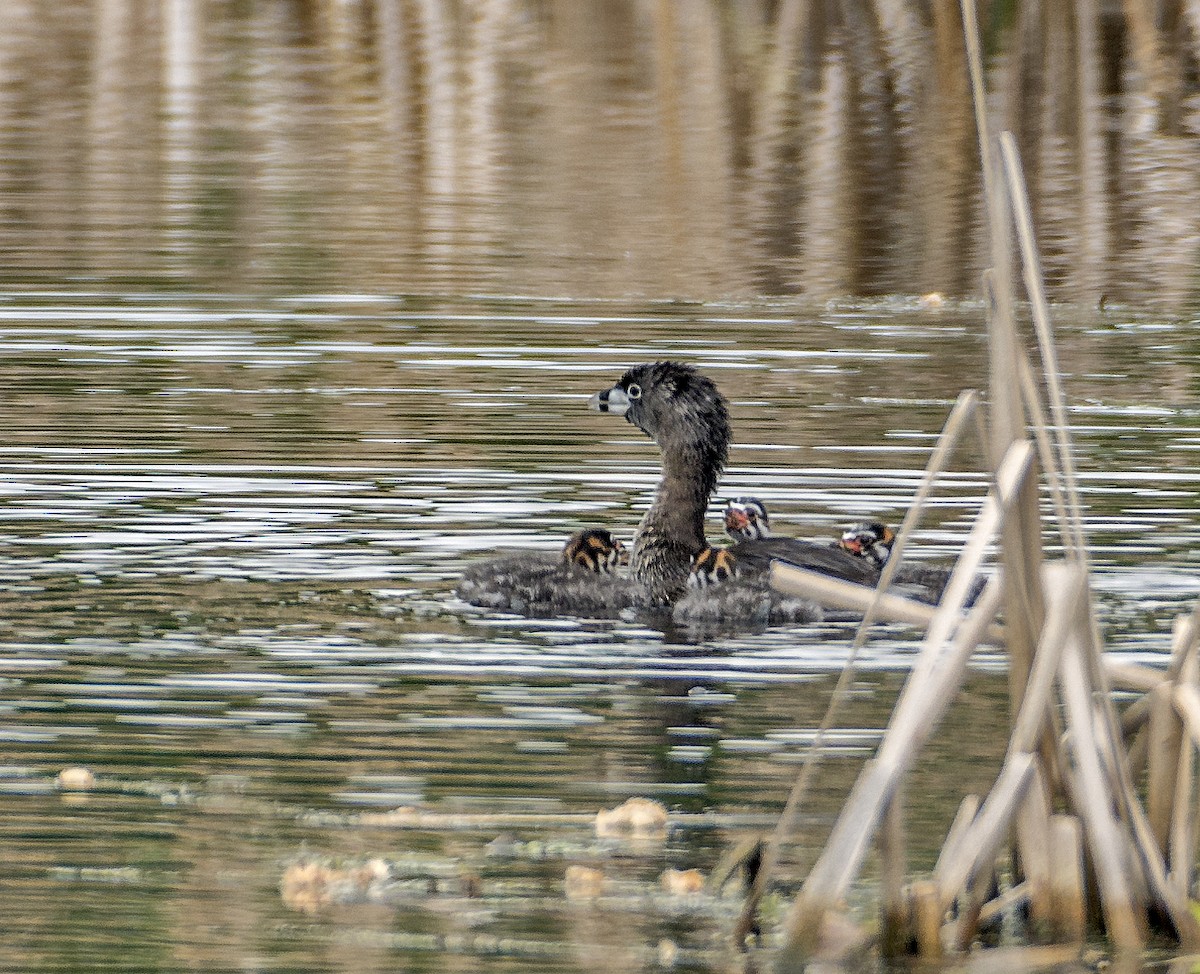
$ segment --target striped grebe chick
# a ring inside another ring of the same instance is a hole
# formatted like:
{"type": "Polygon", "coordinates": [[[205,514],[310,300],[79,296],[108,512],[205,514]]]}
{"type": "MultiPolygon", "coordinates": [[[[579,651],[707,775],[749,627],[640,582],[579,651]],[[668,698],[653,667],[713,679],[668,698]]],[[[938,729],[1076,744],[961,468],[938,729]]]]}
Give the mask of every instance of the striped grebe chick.
{"type": "Polygon", "coordinates": [[[620,566],[629,564],[629,555],[626,546],[620,541],[614,538],[608,530],[601,528],[589,528],[577,532],[568,539],[563,548],[561,558],[568,565],[599,574],[611,574],[620,566]]]}
{"type": "Polygon", "coordinates": [[[762,539],[770,536],[771,532],[769,517],[764,504],[755,497],[737,497],[728,501],[723,514],[724,525],[727,536],[734,541],[762,539]]]}
{"type": "Polygon", "coordinates": [[[859,557],[866,559],[878,569],[882,569],[890,556],[895,539],[895,533],[881,521],[871,520],[857,523],[844,530],[838,543],[841,548],[859,557]]]}

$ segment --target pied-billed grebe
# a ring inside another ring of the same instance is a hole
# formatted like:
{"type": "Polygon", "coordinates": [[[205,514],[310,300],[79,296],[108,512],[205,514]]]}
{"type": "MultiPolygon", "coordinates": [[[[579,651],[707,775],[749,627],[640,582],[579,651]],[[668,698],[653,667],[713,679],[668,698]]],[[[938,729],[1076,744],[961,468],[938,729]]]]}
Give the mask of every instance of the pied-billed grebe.
{"type": "Polygon", "coordinates": [[[842,549],[869,561],[878,569],[882,569],[890,556],[895,539],[895,534],[888,526],[877,520],[858,522],[844,531],[838,544],[842,549]]]}
{"type": "Polygon", "coordinates": [[[703,588],[726,581],[736,576],[736,561],[730,554],[729,549],[706,546],[693,560],[687,583],[689,588],[703,588]]]}
{"type": "Polygon", "coordinates": [[[784,598],[768,587],[766,576],[771,561],[777,557],[833,576],[873,585],[879,573],[862,559],[824,544],[788,538],[760,537],[742,539],[724,551],[735,561],[737,578],[719,585],[687,584],[693,562],[706,548],[703,523],[708,501],[725,464],[731,436],[726,404],[713,382],[688,366],[670,361],[634,366],[615,385],[591,398],[592,408],[619,415],[654,439],[661,449],[663,469],[655,496],[635,535],[630,572],[660,604],[673,603],[676,621],[802,621],[821,617],[817,606],[784,598]]]}
{"type": "Polygon", "coordinates": [[[538,617],[550,617],[566,613],[594,617],[612,617],[646,602],[646,594],[627,577],[615,573],[616,566],[628,564],[627,548],[604,528],[588,528],[573,534],[559,554],[532,552],[505,556],[476,564],[465,570],[456,591],[464,601],[484,607],[538,617]]]}
{"type": "MultiPolygon", "coordinates": [[[[895,532],[878,519],[855,523],[844,531],[838,543],[840,547],[882,569],[890,557],[896,538],[895,532]]],[[[892,591],[932,604],[939,602],[950,576],[949,569],[933,565],[914,563],[904,563],[897,572],[892,582],[892,591]]],[[[984,579],[977,579],[967,603],[973,603],[982,588],[984,579]]]]}
{"type": "Polygon", "coordinates": [[[769,517],[764,504],[755,497],[737,497],[727,502],[723,516],[726,534],[734,541],[759,539],[769,537],[771,533],[769,517]]]}
{"type": "Polygon", "coordinates": [[[598,574],[607,574],[612,572],[620,565],[629,565],[629,556],[627,548],[621,541],[614,539],[608,530],[601,528],[589,528],[575,533],[565,544],[562,553],[562,559],[569,564],[576,565],[598,574]]]}
{"type": "MultiPolygon", "coordinates": [[[[769,518],[764,504],[755,497],[738,497],[727,501],[723,513],[723,521],[726,535],[735,542],[769,537],[771,533],[769,518]]],[[[703,588],[726,581],[738,575],[736,559],[728,547],[722,548],[706,546],[693,560],[688,580],[688,588],[703,588]]]]}
{"type": "Polygon", "coordinates": [[[708,548],[703,550],[698,557],[688,580],[689,590],[672,608],[673,622],[691,627],[714,628],[722,630],[783,624],[816,622],[825,619],[825,613],[819,605],[809,600],[777,592],[768,585],[761,573],[741,574],[728,548],[708,548]]]}
{"type": "Polygon", "coordinates": [[[874,585],[879,573],[866,561],[840,549],[799,539],[764,537],[746,538],[726,549],[736,561],[737,578],[706,588],[688,588],[688,578],[693,561],[707,546],[703,525],[708,502],[726,463],[731,434],[726,402],[713,382],[687,364],[665,361],[633,366],[611,387],[592,396],[589,407],[623,417],[651,437],[661,449],[662,471],[653,501],[640,523],[633,540],[629,577],[591,572],[571,573],[570,565],[534,561],[528,555],[492,560],[467,569],[458,590],[461,597],[476,604],[534,615],[565,613],[609,617],[629,608],[672,608],[676,621],[758,622],[797,621],[820,618],[820,608],[775,594],[765,579],[772,559],[778,558],[848,580],[874,585]]]}
{"type": "Polygon", "coordinates": [[[778,593],[765,584],[760,573],[742,579],[736,558],[728,547],[706,546],[694,559],[688,579],[689,592],[673,606],[673,618],[675,622],[691,626],[724,628],[730,626],[788,624],[820,621],[825,617],[822,608],[812,601],[778,593]]]}
{"type": "Polygon", "coordinates": [[[654,602],[667,606],[686,592],[691,561],[706,545],[703,522],[709,499],[725,466],[731,435],[726,403],[713,382],[688,365],[667,361],[636,366],[626,371],[616,385],[593,396],[588,404],[594,409],[622,417],[652,438],[661,450],[662,472],[654,500],[635,533],[630,565],[632,577],[646,588],[654,602]]]}

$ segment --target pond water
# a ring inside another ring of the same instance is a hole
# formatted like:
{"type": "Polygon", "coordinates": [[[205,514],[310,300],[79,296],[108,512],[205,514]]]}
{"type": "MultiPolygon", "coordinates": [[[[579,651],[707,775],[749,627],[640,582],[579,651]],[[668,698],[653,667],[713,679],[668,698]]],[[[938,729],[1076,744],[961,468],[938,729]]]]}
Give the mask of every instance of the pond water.
{"type": "MultiPolygon", "coordinates": [[[[638,361],[681,357],[714,377],[730,400],[736,442],[718,495],[764,498],[779,532],[824,539],[868,515],[899,523],[954,397],[985,382],[984,310],[975,297],[988,254],[960,27],[946,5],[772,2],[353,0],[5,0],[0,6],[0,740],[0,965],[28,971],[251,970],[725,971],[769,962],[727,948],[741,889],[672,897],[658,886],[664,868],[713,870],[725,850],[772,827],[848,653],[845,623],[715,636],[628,621],[531,620],[487,614],[452,595],[466,564],[511,549],[555,550],[579,526],[603,523],[628,540],[652,494],[658,452],[634,427],[585,409],[586,399],[638,361]],[[669,808],[671,831],[642,842],[596,838],[592,817],[635,796],[669,808]],[[608,884],[594,900],[567,896],[570,867],[602,868],[608,884]],[[96,775],[90,790],[62,791],[55,777],[76,766],[96,775]]],[[[1195,55],[1181,20],[1161,29],[1127,3],[1069,17],[1065,5],[995,5],[983,24],[995,126],[1015,129],[1030,179],[1055,310],[1108,651],[1159,666],[1174,619],[1200,592],[1200,393],[1196,250],[1200,226],[1200,112],[1195,55]]],[[[917,648],[913,631],[886,625],[873,634],[764,915],[765,947],[899,691],[917,648]]],[[[965,691],[913,773],[911,868],[927,869],[963,792],[988,787],[998,766],[1007,706],[1002,658],[980,653],[965,691]]],[[[964,447],[912,542],[912,558],[947,561],[957,551],[987,486],[975,445],[964,447]]]]}
{"type": "MultiPolygon", "coordinates": [[[[869,514],[898,524],[954,395],[983,381],[982,309],[969,304],[926,309],[917,302],[704,304],[320,295],[262,298],[44,292],[6,295],[0,309],[1,518],[0,733],[0,896],[13,966],[59,971],[86,957],[127,970],[184,967],[320,970],[412,967],[581,971],[650,969],[668,960],[696,970],[724,969],[737,895],[672,898],[657,891],[663,868],[711,870],[723,849],[772,824],[844,660],[852,629],[834,624],[705,638],[636,623],[500,618],[458,602],[453,580],[469,561],[511,548],[554,549],[577,526],[603,522],[628,538],[656,480],[657,449],[632,427],[585,409],[585,399],[637,361],[682,356],[715,377],[730,400],[736,440],[719,496],[757,493],[783,532],[821,538],[869,514]],[[640,848],[595,839],[589,816],[635,795],[659,799],[676,816],[668,839],[640,848]],[[286,890],[287,869],[313,861],[348,871],[376,858],[389,864],[387,881],[323,895],[286,890]],[[566,868],[602,866],[610,883],[601,899],[580,904],[563,896],[566,868]],[[54,776],[80,764],[98,776],[92,792],[59,792],[54,776]],[[402,805],[435,815],[418,823],[380,814],[402,805]]],[[[1099,590],[1112,651],[1156,666],[1167,649],[1171,618],[1198,594],[1196,343],[1192,326],[1120,310],[1059,316],[1099,590]]],[[[1001,661],[985,655],[915,775],[913,868],[927,867],[960,796],[995,775],[1006,711],[1001,661]]],[[[875,741],[916,646],[911,631],[887,626],[867,646],[851,699],[780,875],[786,893],[804,873],[854,771],[875,741]]],[[[965,449],[914,540],[913,557],[945,560],[962,539],[985,488],[974,449],[965,449]]]]}

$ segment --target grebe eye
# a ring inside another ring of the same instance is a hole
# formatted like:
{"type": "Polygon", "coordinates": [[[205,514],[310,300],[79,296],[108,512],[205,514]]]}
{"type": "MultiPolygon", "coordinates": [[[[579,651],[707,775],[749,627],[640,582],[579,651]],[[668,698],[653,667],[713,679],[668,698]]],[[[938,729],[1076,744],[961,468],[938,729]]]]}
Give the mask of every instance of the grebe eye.
{"type": "Polygon", "coordinates": [[[627,397],[631,400],[639,399],[642,393],[641,387],[636,383],[631,383],[626,390],[627,397]]]}

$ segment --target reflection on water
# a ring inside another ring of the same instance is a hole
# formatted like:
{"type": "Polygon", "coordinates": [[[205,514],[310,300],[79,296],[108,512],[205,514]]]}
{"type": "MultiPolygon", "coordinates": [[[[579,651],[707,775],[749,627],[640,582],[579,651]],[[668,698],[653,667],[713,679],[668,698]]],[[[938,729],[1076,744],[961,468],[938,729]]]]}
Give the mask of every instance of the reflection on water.
{"type": "MultiPolygon", "coordinates": [[[[362,970],[431,962],[479,969],[570,970],[646,969],[672,950],[695,970],[728,969],[723,939],[738,899],[669,897],[657,884],[662,869],[712,868],[720,849],[771,823],[824,707],[850,633],[838,625],[697,640],[633,623],[491,617],[452,598],[453,579],[468,560],[505,547],[555,548],[577,526],[601,521],[630,536],[656,480],[656,448],[638,433],[584,409],[585,398],[635,361],[682,354],[714,375],[730,398],[736,439],[720,496],[753,492],[766,500],[781,531],[821,538],[870,513],[897,523],[954,394],[980,377],[980,309],[895,302],[819,306],[315,297],[257,300],[11,294],[1,306],[0,599],[0,822],[0,909],[22,936],[12,962],[29,970],[63,970],[81,948],[131,967],[198,965],[362,970]],[[596,839],[589,817],[635,794],[660,799],[675,816],[668,840],[637,849],[596,839]],[[606,893],[591,905],[564,898],[565,868],[578,864],[606,871],[606,893]],[[289,867],[333,869],[343,885],[279,889],[289,867]],[[95,792],[58,793],[53,776],[76,764],[98,774],[95,792]],[[375,817],[401,805],[443,816],[441,825],[375,817]]],[[[1117,650],[1152,664],[1167,648],[1171,616],[1197,594],[1195,340],[1188,327],[1114,310],[1063,322],[1062,340],[1106,618],[1117,650]]],[[[964,700],[920,769],[911,814],[923,823],[913,865],[926,865],[964,787],[985,787],[995,770],[1006,698],[998,660],[984,656],[964,700]]],[[[868,644],[861,678],[782,875],[787,889],[803,874],[853,771],[872,746],[912,654],[911,633],[895,627],[868,644]]],[[[915,555],[938,558],[954,550],[986,486],[968,450],[914,542],[915,555]]]]}
{"type": "MultiPolygon", "coordinates": [[[[545,0],[305,0],[252,4],[213,0],[6,0],[0,9],[0,278],[5,285],[109,284],[227,290],[363,289],[370,293],[475,293],[712,298],[774,294],[974,293],[984,263],[976,144],[957,4],[841,4],[740,0],[736,3],[545,0]]],[[[981,4],[994,128],[1015,130],[1025,158],[1051,285],[1058,295],[1095,304],[1102,294],[1177,307],[1196,302],[1196,243],[1200,227],[1200,119],[1193,5],[1156,18],[1137,4],[981,4]]]]}

